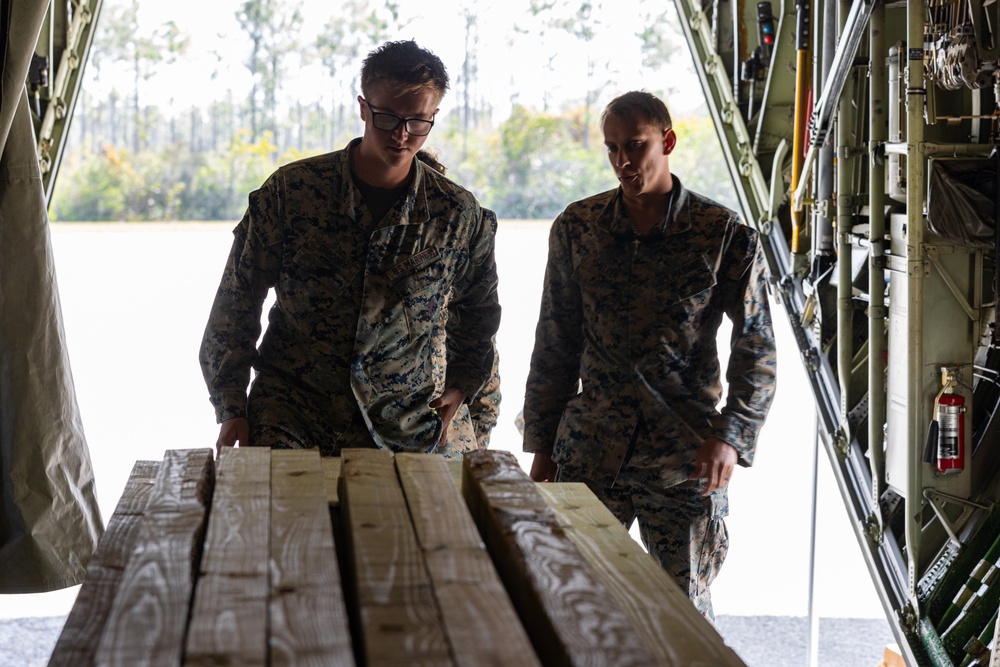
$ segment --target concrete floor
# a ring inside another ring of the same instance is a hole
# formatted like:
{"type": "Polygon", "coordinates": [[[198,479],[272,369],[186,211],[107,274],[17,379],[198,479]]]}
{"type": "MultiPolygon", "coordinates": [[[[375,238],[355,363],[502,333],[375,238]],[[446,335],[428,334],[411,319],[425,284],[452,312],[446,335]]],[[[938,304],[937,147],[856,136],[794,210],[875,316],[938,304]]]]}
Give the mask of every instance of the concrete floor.
{"type": "MultiPolygon", "coordinates": [[[[740,656],[749,667],[806,667],[808,663],[808,623],[806,618],[773,616],[719,616],[716,624],[726,641],[740,656]]],[[[820,621],[818,667],[876,667],[881,659],[886,645],[894,641],[886,621],[869,619],[841,619],[827,618],[820,621]]],[[[66,616],[53,616],[0,620],[0,667],[45,667],[65,620],[66,616]]]]}

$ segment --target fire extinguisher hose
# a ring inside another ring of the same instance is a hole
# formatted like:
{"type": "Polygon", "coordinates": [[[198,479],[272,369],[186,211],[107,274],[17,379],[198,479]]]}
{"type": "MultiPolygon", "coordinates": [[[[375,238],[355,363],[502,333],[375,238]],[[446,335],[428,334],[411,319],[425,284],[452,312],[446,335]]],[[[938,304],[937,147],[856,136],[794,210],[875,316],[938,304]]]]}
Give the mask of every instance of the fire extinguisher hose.
{"type": "MultiPolygon", "coordinates": [[[[931,464],[936,463],[937,455],[938,433],[938,421],[935,419],[929,423],[927,438],[923,455],[923,462],[931,464]]],[[[937,401],[935,401],[935,413],[937,408],[937,401]]]]}

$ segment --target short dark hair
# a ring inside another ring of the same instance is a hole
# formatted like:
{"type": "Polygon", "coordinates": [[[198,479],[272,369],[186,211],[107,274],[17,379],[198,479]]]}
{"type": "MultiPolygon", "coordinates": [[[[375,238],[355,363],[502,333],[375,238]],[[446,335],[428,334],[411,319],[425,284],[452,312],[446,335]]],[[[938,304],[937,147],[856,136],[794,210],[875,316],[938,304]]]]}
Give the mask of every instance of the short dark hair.
{"type": "Polygon", "coordinates": [[[367,99],[375,86],[384,82],[399,88],[404,92],[411,92],[430,87],[443,97],[449,86],[449,78],[444,64],[434,53],[417,45],[414,40],[387,42],[369,53],[362,63],[361,74],[361,83],[362,93],[367,99]]]}
{"type": "Polygon", "coordinates": [[[671,118],[665,103],[655,96],[645,91],[630,91],[616,97],[604,108],[600,118],[602,124],[609,115],[618,118],[629,118],[640,117],[662,132],[672,126],[671,118]]]}

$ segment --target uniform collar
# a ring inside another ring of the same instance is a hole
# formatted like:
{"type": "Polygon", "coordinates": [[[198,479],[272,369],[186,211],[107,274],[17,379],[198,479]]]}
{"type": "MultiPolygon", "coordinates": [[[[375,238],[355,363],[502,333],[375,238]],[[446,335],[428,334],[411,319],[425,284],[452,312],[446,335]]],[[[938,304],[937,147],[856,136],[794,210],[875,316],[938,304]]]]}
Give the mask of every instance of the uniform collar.
{"type": "MultiPolygon", "coordinates": [[[[672,198],[666,217],[665,223],[645,234],[642,238],[649,239],[663,238],[688,231],[692,226],[690,215],[688,192],[677,176],[672,174],[673,181],[672,198]]],[[[627,223],[628,215],[623,202],[620,185],[615,191],[601,215],[603,226],[617,237],[628,238],[638,238],[631,225],[627,223]]]]}
{"type": "MultiPolygon", "coordinates": [[[[416,173],[403,197],[402,205],[398,208],[394,207],[379,223],[378,228],[406,224],[423,224],[430,218],[425,183],[426,169],[420,160],[414,159],[416,173]]],[[[350,166],[350,150],[360,144],[361,138],[355,138],[343,149],[334,154],[338,177],[343,189],[330,205],[334,210],[359,222],[364,211],[367,216],[367,210],[364,206],[361,194],[354,184],[350,166]]]]}

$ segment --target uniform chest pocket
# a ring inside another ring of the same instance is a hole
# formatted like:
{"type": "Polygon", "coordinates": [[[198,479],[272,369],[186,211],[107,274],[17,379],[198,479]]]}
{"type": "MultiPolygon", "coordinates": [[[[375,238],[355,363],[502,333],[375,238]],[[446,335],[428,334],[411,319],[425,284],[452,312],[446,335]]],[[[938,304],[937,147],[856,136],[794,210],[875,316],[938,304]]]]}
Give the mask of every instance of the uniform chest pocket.
{"type": "Polygon", "coordinates": [[[350,284],[359,269],[346,258],[328,248],[313,244],[308,244],[299,248],[292,257],[292,270],[298,282],[309,285],[321,291],[336,294],[343,292],[350,284]]]}
{"type": "Polygon", "coordinates": [[[288,325],[300,333],[327,344],[334,344],[343,337],[345,331],[354,332],[357,323],[352,321],[356,308],[352,307],[359,299],[360,290],[352,290],[351,286],[359,275],[360,267],[345,256],[323,244],[305,243],[293,251],[284,266],[277,293],[278,305],[286,317],[288,325]]]}
{"type": "Polygon", "coordinates": [[[686,302],[707,300],[711,293],[711,289],[717,284],[717,277],[705,257],[702,256],[683,265],[678,269],[662,276],[653,282],[654,293],[656,301],[663,307],[669,307],[686,302]]]}
{"type": "Polygon", "coordinates": [[[441,315],[449,289],[445,264],[437,247],[430,247],[417,253],[409,258],[394,265],[387,271],[387,275],[394,284],[402,302],[406,316],[408,328],[411,336],[430,329],[441,315]]]}

